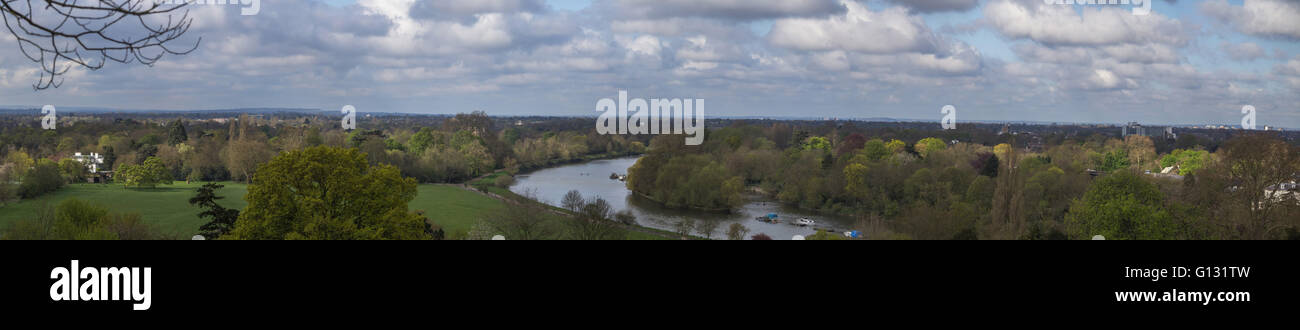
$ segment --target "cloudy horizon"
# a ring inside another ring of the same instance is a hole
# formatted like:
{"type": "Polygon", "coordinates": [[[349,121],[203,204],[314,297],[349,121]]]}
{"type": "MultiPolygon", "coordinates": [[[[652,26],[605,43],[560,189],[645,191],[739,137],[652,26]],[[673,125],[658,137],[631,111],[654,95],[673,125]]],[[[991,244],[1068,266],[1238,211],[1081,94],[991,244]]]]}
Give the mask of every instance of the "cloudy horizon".
{"type": "Polygon", "coordinates": [[[133,109],[338,108],[350,103],[362,112],[455,113],[483,110],[492,115],[593,116],[596,101],[627,89],[631,97],[704,98],[711,116],[756,116],[939,119],[942,106],[955,105],[961,120],[1114,123],[1134,121],[1156,124],[1228,124],[1240,122],[1243,104],[1258,108],[1257,126],[1300,127],[1300,2],[1291,0],[1203,1],[1154,1],[1150,15],[1134,15],[1128,5],[1050,5],[1041,0],[503,0],[462,1],[364,0],[263,0],[258,15],[241,16],[239,6],[189,5],[194,22],[184,41],[202,40],[193,54],[165,57],[153,65],[109,63],[101,70],[72,69],[60,88],[34,91],[41,67],[24,57],[12,35],[0,34],[0,104],[133,109]]]}

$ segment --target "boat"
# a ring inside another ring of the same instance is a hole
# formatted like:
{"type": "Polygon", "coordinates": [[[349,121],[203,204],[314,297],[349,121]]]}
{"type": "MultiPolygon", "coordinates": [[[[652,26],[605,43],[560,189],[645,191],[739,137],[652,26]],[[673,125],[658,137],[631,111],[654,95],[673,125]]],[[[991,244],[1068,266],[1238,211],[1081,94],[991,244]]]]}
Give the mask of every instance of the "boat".
{"type": "Polygon", "coordinates": [[[792,223],[799,226],[811,226],[815,224],[815,221],[807,218],[801,218],[792,223]]]}
{"type": "Polygon", "coordinates": [[[778,215],[774,213],[770,213],[765,216],[760,216],[755,218],[755,220],[770,223],[779,223],[779,220],[777,219],[778,215]]]}

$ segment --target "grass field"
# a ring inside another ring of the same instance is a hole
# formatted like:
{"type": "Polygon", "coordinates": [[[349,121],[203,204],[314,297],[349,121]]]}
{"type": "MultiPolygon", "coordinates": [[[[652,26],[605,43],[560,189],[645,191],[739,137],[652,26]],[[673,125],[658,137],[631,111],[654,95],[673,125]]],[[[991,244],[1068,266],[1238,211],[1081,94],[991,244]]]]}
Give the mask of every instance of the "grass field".
{"type": "MultiPolygon", "coordinates": [[[[33,199],[8,204],[0,208],[0,228],[7,228],[14,220],[34,218],[37,208],[47,204],[52,207],[66,199],[75,198],[104,205],[113,212],[124,213],[140,213],[144,220],[156,226],[159,230],[177,237],[187,239],[197,233],[200,226],[207,221],[197,217],[200,209],[187,203],[189,198],[193,197],[197,188],[201,187],[202,183],[178,183],[171,185],[162,185],[154,189],[129,189],[117,184],[72,184],[52,193],[33,199]]],[[[246,191],[246,184],[223,183],[225,187],[217,191],[217,195],[226,197],[219,201],[220,205],[229,208],[243,209],[247,204],[242,198],[246,191]]]]}
{"type": "MultiPolygon", "coordinates": [[[[202,183],[187,184],[180,182],[171,185],[164,185],[154,189],[127,189],[120,185],[108,184],[73,184],[48,195],[0,206],[0,228],[6,228],[15,220],[33,218],[41,205],[55,206],[67,198],[75,198],[104,205],[114,212],[126,213],[131,212],[140,213],[143,219],[165,232],[180,238],[188,238],[197,233],[199,227],[208,220],[196,217],[201,210],[187,203],[202,183]]],[[[448,237],[463,237],[475,221],[504,206],[504,202],[476,193],[447,185],[419,185],[417,197],[409,204],[410,210],[422,210],[448,233],[448,237]]],[[[227,208],[244,209],[247,204],[243,199],[248,187],[244,184],[224,182],[225,187],[216,193],[224,198],[218,203],[227,208]]]]}
{"type": "Polygon", "coordinates": [[[463,237],[469,231],[476,221],[482,219],[504,207],[505,203],[496,199],[451,185],[435,185],[423,184],[418,187],[418,196],[408,204],[409,209],[426,211],[425,215],[431,219],[445,231],[448,239],[457,239],[463,237]]]}
{"type": "MultiPolygon", "coordinates": [[[[45,205],[55,206],[66,199],[75,198],[104,205],[114,212],[125,213],[140,213],[144,220],[156,226],[159,230],[181,239],[187,239],[197,233],[199,227],[208,220],[196,217],[201,210],[187,202],[203,184],[178,182],[172,185],[164,185],[154,189],[128,189],[116,184],[71,184],[57,191],[35,199],[9,203],[0,207],[0,229],[6,228],[15,221],[34,217],[37,209],[45,205]]],[[[450,185],[436,185],[424,184],[418,186],[418,196],[407,205],[412,210],[425,210],[427,216],[444,229],[448,239],[463,238],[475,223],[506,206],[504,202],[482,194],[450,185]]],[[[217,191],[217,195],[224,197],[218,204],[228,208],[243,209],[248,205],[242,198],[248,192],[245,184],[223,182],[224,188],[217,191]]],[[[655,235],[629,231],[628,239],[665,239],[655,235]]],[[[555,222],[571,220],[553,214],[555,222]]]]}

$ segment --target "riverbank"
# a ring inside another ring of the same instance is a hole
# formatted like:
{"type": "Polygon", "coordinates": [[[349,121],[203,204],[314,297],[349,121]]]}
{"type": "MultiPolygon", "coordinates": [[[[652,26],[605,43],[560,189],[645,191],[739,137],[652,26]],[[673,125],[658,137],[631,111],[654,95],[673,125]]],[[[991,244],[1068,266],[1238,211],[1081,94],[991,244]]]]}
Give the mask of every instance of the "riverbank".
{"type": "MultiPolygon", "coordinates": [[[[509,170],[499,170],[493,173],[482,176],[460,186],[464,189],[477,192],[500,200],[504,202],[513,204],[528,203],[542,207],[552,213],[570,220],[576,217],[571,211],[532,199],[514,192],[507,186],[497,185],[497,180],[508,175],[520,175],[562,166],[580,164],[588,162],[629,157],[639,154],[602,154],[587,157],[579,161],[561,162],[554,166],[545,168],[536,168],[511,174],[509,170]]],[[[628,239],[639,240],[671,240],[682,239],[682,235],[666,230],[636,225],[626,225],[620,224],[621,228],[628,232],[628,239]]],[[[691,234],[687,239],[706,239],[691,234]]]]}
{"type": "Polygon", "coordinates": [[[602,197],[617,211],[631,211],[637,220],[637,225],[673,233],[685,230],[685,226],[691,226],[693,234],[700,237],[725,238],[727,230],[738,224],[748,231],[747,238],[760,233],[778,239],[789,239],[796,235],[806,236],[815,234],[815,228],[797,226],[791,222],[796,219],[808,218],[816,221],[819,227],[841,231],[852,227],[853,222],[851,218],[832,215],[816,214],[787,207],[777,201],[761,195],[745,193],[745,202],[731,212],[710,212],[692,209],[668,208],[658,202],[643,197],[629,190],[624,182],[609,179],[607,173],[623,173],[637,162],[637,157],[624,157],[562,166],[517,176],[512,185],[499,187],[523,195],[528,195],[545,204],[559,206],[568,191],[577,190],[586,198],[602,197]],[[754,218],[773,213],[778,214],[783,221],[779,223],[758,222],[754,218]]]}

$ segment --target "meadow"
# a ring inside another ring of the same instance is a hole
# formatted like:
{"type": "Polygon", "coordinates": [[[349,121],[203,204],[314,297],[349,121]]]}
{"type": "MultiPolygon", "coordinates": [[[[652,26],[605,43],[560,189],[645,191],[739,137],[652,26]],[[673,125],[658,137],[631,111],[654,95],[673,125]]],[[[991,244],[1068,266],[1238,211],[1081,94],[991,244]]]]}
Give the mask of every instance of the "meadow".
{"type": "MultiPolygon", "coordinates": [[[[187,202],[204,183],[177,183],[170,185],[163,185],[153,189],[126,188],[116,184],[71,184],[57,191],[34,199],[8,203],[0,207],[0,228],[5,228],[15,221],[34,217],[38,208],[47,205],[54,206],[66,199],[75,198],[104,205],[114,212],[131,213],[140,213],[143,219],[163,232],[178,238],[189,238],[198,232],[198,228],[209,220],[196,217],[201,210],[187,202]]],[[[453,186],[424,184],[418,187],[418,196],[408,204],[411,210],[425,210],[430,217],[447,232],[448,237],[463,237],[476,221],[504,206],[504,202],[453,186]]],[[[247,192],[247,184],[221,182],[225,187],[217,191],[217,195],[225,197],[217,203],[228,208],[243,209],[248,203],[242,199],[247,192]]]]}
{"type": "MultiPolygon", "coordinates": [[[[197,233],[200,226],[209,220],[196,217],[202,210],[189,204],[189,200],[203,183],[191,183],[177,182],[171,185],[162,185],[156,188],[126,188],[117,184],[72,184],[52,193],[34,199],[8,203],[0,207],[0,228],[6,228],[15,221],[33,218],[39,208],[46,205],[55,206],[66,199],[75,198],[104,205],[114,212],[125,213],[139,213],[145,221],[155,226],[161,232],[179,239],[187,239],[197,233]]],[[[448,239],[464,239],[474,224],[508,205],[503,201],[453,185],[421,184],[418,188],[418,196],[407,205],[413,211],[422,210],[433,222],[444,230],[448,239]]],[[[244,209],[248,203],[243,198],[247,191],[247,184],[228,182],[221,182],[225,187],[217,191],[217,196],[226,197],[217,202],[226,208],[244,209]]],[[[633,231],[626,231],[629,239],[664,239],[664,237],[633,231]]],[[[571,220],[555,215],[555,223],[571,220]]]]}

